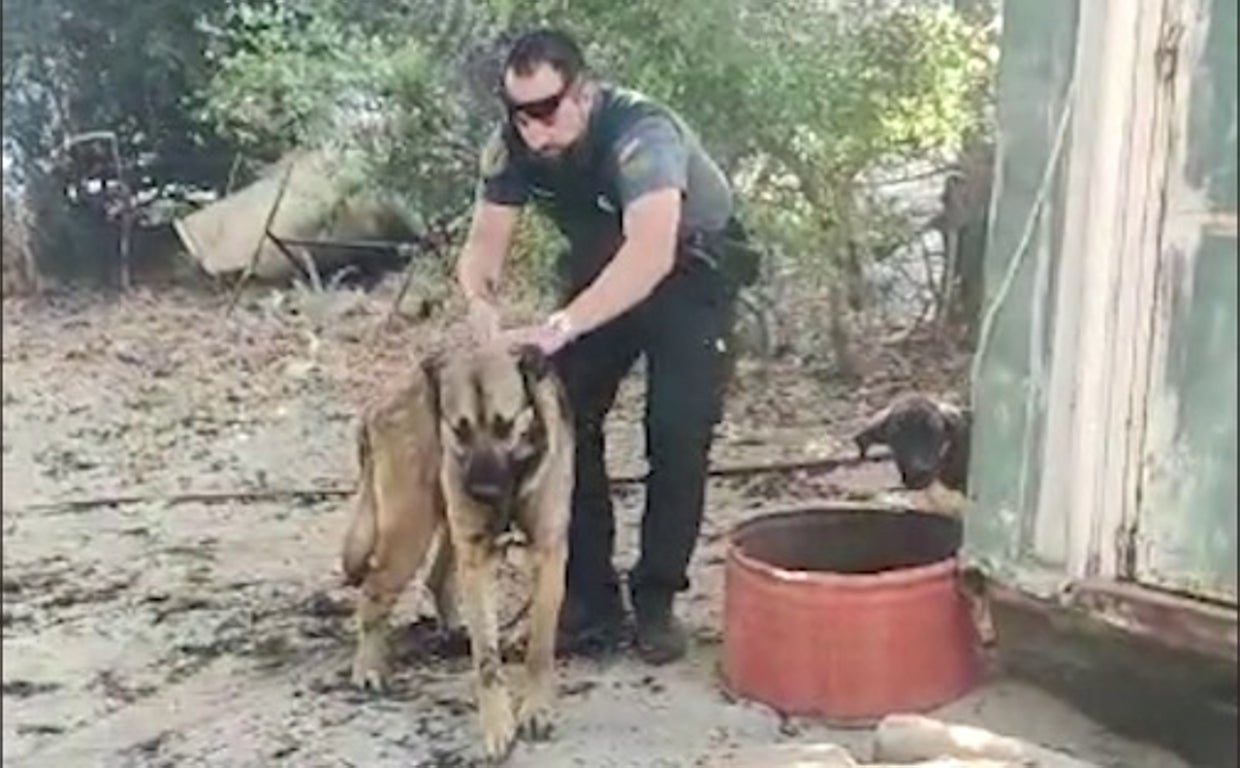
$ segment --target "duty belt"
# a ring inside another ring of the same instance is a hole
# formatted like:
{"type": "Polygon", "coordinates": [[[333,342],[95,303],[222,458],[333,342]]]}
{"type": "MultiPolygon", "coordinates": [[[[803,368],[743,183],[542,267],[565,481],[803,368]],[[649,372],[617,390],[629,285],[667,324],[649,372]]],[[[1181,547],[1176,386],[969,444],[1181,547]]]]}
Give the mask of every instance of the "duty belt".
{"type": "Polygon", "coordinates": [[[712,269],[717,270],[721,267],[718,258],[712,251],[722,244],[723,231],[712,231],[700,229],[694,229],[681,236],[678,241],[678,249],[690,258],[702,261],[712,269]]]}

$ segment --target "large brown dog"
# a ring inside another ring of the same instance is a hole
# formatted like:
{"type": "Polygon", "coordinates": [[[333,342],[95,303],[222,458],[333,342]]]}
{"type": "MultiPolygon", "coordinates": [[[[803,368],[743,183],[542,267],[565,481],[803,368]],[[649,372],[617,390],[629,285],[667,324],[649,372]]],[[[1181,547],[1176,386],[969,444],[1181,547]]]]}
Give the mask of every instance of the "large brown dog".
{"type": "Polygon", "coordinates": [[[505,759],[518,733],[534,739],[547,738],[554,695],[553,671],[555,631],[563,595],[573,470],[573,434],[562,386],[536,349],[513,354],[503,349],[472,349],[428,358],[406,385],[367,408],[358,435],[360,478],[354,518],[344,541],[343,564],[347,584],[360,586],[353,682],[360,687],[382,687],[386,668],[386,630],[392,606],[422,564],[443,521],[448,522],[427,578],[442,625],[456,623],[455,594],[458,590],[469,635],[485,754],[493,760],[505,759]],[[516,530],[527,538],[533,571],[531,623],[525,662],[527,677],[525,695],[515,716],[500,657],[495,576],[504,536],[516,530]]]}

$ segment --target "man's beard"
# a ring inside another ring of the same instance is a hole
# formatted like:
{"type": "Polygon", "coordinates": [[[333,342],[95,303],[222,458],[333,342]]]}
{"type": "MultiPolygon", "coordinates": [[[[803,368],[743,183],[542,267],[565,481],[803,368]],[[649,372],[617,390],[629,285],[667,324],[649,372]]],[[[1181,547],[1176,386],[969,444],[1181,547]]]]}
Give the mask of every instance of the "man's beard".
{"type": "Polygon", "coordinates": [[[533,152],[534,157],[537,162],[549,168],[554,169],[561,168],[569,164],[574,155],[575,143],[574,145],[549,147],[533,152]]]}
{"type": "Polygon", "coordinates": [[[553,148],[547,146],[541,150],[531,152],[536,162],[553,171],[564,171],[580,163],[586,143],[584,134],[567,145],[560,145],[553,148]]]}

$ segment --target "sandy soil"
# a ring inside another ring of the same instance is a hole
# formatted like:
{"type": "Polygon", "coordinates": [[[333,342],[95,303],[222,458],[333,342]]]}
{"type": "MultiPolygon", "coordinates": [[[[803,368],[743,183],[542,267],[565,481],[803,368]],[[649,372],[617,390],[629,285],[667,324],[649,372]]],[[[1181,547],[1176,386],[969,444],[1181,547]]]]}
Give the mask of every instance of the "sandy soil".
{"type": "MultiPolygon", "coordinates": [[[[222,299],[181,291],[136,294],[120,303],[66,297],[47,305],[6,301],[3,319],[3,756],[13,766],[467,766],[477,764],[476,730],[464,658],[432,644],[417,616],[428,608],[423,594],[412,588],[398,611],[397,671],[391,694],[371,697],[348,689],[350,592],[338,588],[337,554],[348,500],[329,492],[350,486],[354,470],[350,433],[358,406],[381,381],[437,336],[438,327],[397,315],[394,327],[374,338],[393,288],[387,283],[372,294],[254,293],[225,320],[222,299]],[[45,503],[108,496],[140,496],[107,507],[65,508],[45,503]],[[252,499],[185,500],[174,495],[202,491],[251,491],[252,499]],[[290,489],[328,493],[262,498],[260,493],[290,489]]],[[[560,667],[560,720],[551,742],[517,747],[513,766],[695,766],[743,745],[835,741],[866,757],[869,734],[785,719],[761,705],[728,700],[716,683],[723,536],[731,525],[772,501],[893,485],[896,475],[883,464],[846,474],[716,481],[684,613],[696,636],[687,662],[657,672],[624,655],[606,663],[571,660],[560,667]]],[[[743,368],[715,456],[719,463],[840,451],[849,429],[907,380],[899,368],[878,363],[861,388],[829,384],[804,363],[743,368]]],[[[1026,685],[997,678],[939,714],[1064,749],[1105,766],[1165,768],[1183,764],[1166,753],[1115,737],[1062,703],[1026,685]]],[[[617,472],[640,471],[640,383],[627,384],[611,426],[611,462],[617,472]]],[[[621,492],[620,566],[631,563],[640,492],[621,492]]],[[[947,390],[959,369],[909,358],[904,364],[931,390],[947,390]]]]}

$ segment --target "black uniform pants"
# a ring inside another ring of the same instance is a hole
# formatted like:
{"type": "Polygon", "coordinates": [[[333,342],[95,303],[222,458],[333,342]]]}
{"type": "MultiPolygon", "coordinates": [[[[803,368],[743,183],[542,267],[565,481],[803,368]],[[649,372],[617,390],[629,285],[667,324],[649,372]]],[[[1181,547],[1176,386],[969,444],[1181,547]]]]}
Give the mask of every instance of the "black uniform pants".
{"type": "Polygon", "coordinates": [[[584,336],[558,354],[556,360],[573,413],[576,436],[575,481],[572,502],[567,583],[569,598],[600,606],[617,589],[618,579],[612,563],[615,525],[605,463],[604,420],[615,399],[619,383],[642,354],[646,359],[647,387],[644,426],[649,470],[641,529],[640,558],[628,579],[636,595],[669,596],[688,587],[687,572],[702,520],[709,451],[715,425],[719,422],[728,372],[729,346],[735,295],[718,270],[697,259],[678,259],[678,266],[649,297],[628,313],[584,336]]]}

